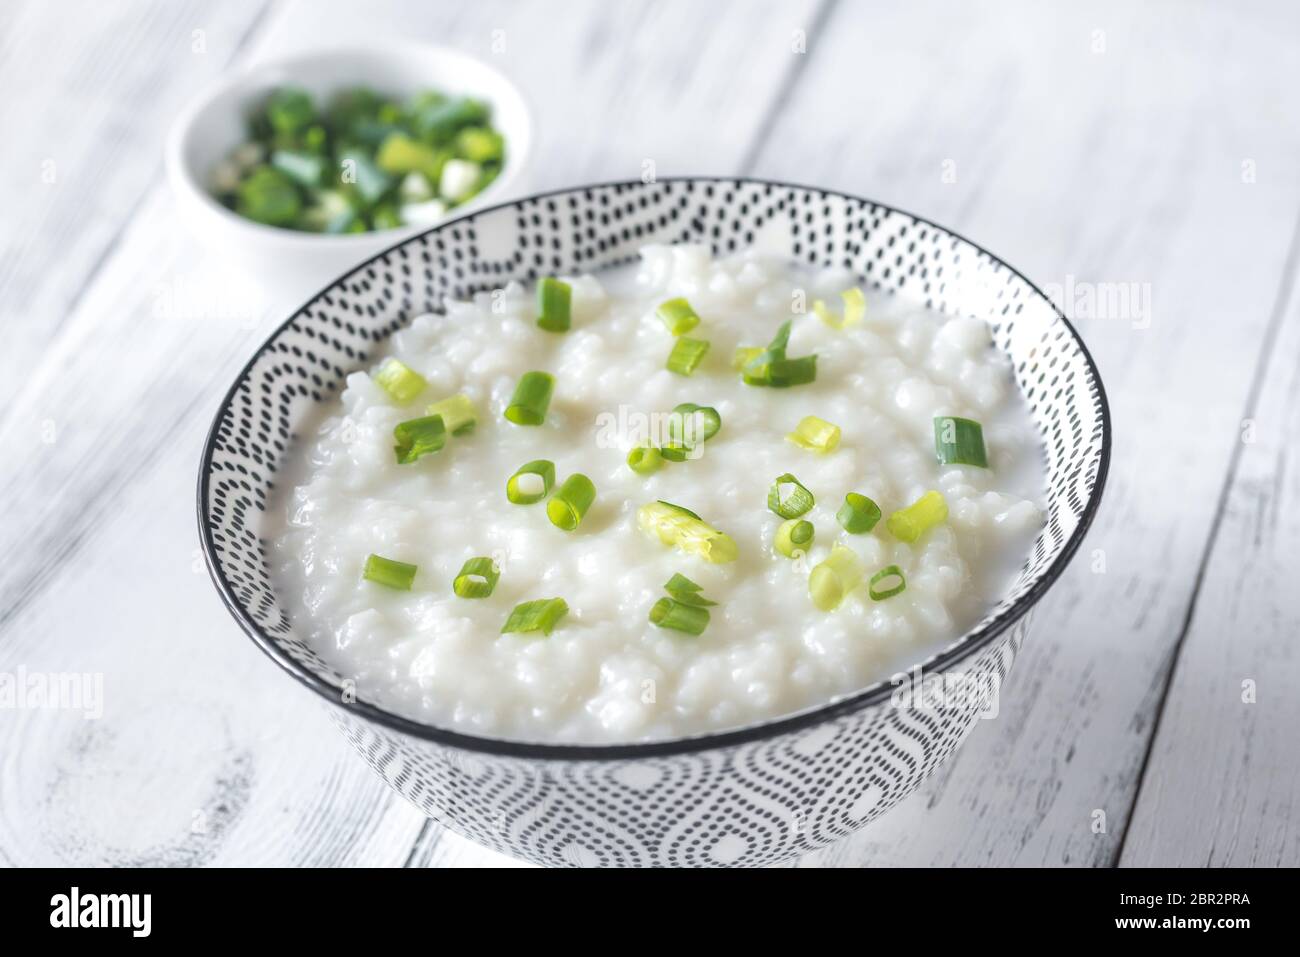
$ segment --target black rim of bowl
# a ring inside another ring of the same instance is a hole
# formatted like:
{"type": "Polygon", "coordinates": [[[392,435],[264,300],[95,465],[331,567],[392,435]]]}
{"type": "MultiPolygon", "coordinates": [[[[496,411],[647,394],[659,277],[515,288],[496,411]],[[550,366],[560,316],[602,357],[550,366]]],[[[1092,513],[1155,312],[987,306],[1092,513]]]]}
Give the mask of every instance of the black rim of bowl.
{"type": "MultiPolygon", "coordinates": [[[[888,699],[896,685],[884,679],[849,695],[795,713],[718,732],[624,744],[575,744],[547,743],[478,736],[419,722],[361,700],[344,701],[337,688],[293,659],[246,613],[221,569],[206,512],[211,466],[223,415],[254,365],[305,307],[336,286],[343,277],[339,275],[281,322],[247,361],[224,396],[211,425],[202,455],[197,492],[198,525],[205,564],[224,604],[246,634],[287,673],[337,707],[383,727],[452,748],[491,755],[537,760],[588,761],[643,759],[730,748],[809,729],[888,699]]],[[[1112,435],[1108,400],[1095,362],[1074,326],[1039,288],[1010,264],[953,230],[898,207],[834,190],[760,178],[716,176],[661,177],[656,183],[722,183],[792,189],[864,203],[910,218],[964,242],[1021,280],[1048,303],[1071,334],[1090,371],[1100,409],[1101,447],[1094,489],[1074,531],[1053,563],[1018,601],[985,627],[965,633],[945,650],[922,662],[928,672],[940,673],[985,647],[1025,615],[1064,572],[1086,534],[1100,505],[1108,473],[1112,435]]],[[[476,209],[393,244],[347,271],[344,277],[380,259],[397,248],[468,219],[528,201],[590,190],[643,187],[642,180],[623,180],[568,187],[533,194],[476,209]]]]}

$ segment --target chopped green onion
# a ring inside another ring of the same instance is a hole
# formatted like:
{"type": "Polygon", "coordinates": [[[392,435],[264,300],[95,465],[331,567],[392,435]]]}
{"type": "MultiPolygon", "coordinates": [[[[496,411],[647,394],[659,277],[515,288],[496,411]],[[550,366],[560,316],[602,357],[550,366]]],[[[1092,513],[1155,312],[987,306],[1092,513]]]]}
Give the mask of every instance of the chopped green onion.
{"type": "Polygon", "coordinates": [[[700,319],[685,298],[676,298],[664,302],[658,306],[656,313],[673,336],[680,336],[688,332],[700,323],[700,319]]]}
{"type": "Polygon", "coordinates": [[[906,588],[906,581],[902,570],[896,565],[890,565],[875,573],[869,580],[869,596],[874,601],[881,601],[903,592],[906,588]],[[895,576],[898,580],[896,585],[878,588],[880,582],[895,576]]]}
{"type": "Polygon", "coordinates": [[[655,535],[663,544],[675,547],[685,553],[697,555],[710,563],[724,563],[734,561],[739,552],[733,539],[701,520],[698,515],[683,508],[662,501],[643,505],[638,511],[638,525],[644,532],[655,535]]]}
{"type": "Polygon", "coordinates": [[[385,558],[371,553],[366,559],[362,578],[393,589],[409,591],[419,566],[385,558]]]}
{"type": "Polygon", "coordinates": [[[701,607],[712,606],[718,604],[698,594],[703,588],[680,573],[675,573],[664,586],[670,597],[683,604],[701,607]]]}
{"type": "Polygon", "coordinates": [[[802,448],[822,454],[828,454],[838,447],[841,437],[841,428],[816,416],[806,416],[799,422],[794,431],[786,435],[786,439],[802,448]]]}
{"type": "Polygon", "coordinates": [[[709,349],[710,344],[707,340],[697,339],[686,336],[680,336],[675,340],[674,345],[668,357],[666,368],[670,371],[683,376],[690,376],[698,366],[709,349]]]}
{"type": "Polygon", "coordinates": [[[770,510],[786,519],[798,518],[810,510],[815,504],[814,496],[791,473],[785,473],[775,480],[769,491],[767,504],[770,510]]]}
{"type": "Polygon", "coordinates": [[[575,473],[567,478],[547,504],[547,514],[552,524],[565,531],[571,531],[577,528],[596,497],[596,488],[588,477],[580,473],[575,473]]]}
{"type": "Polygon", "coordinates": [[[814,604],[820,611],[830,611],[838,607],[844,598],[862,583],[862,569],[857,554],[849,547],[836,543],[827,559],[813,568],[809,578],[809,591],[814,604]]]}
{"type": "Polygon", "coordinates": [[[475,599],[491,596],[501,574],[494,561],[487,557],[475,557],[467,560],[453,581],[453,591],[458,597],[475,599]]]}
{"type": "Polygon", "coordinates": [[[650,475],[661,467],[663,459],[659,449],[646,445],[642,445],[634,448],[628,453],[627,464],[634,472],[644,475],[650,475]]]}
{"type": "Polygon", "coordinates": [[[775,539],[774,546],[778,553],[788,558],[794,558],[798,555],[805,554],[811,546],[815,535],[815,528],[811,522],[801,519],[790,519],[783,522],[778,528],[775,539]]]}
{"type": "Polygon", "coordinates": [[[507,420],[519,425],[536,426],[544,422],[554,386],[554,378],[546,372],[532,371],[522,376],[504,413],[507,420]]]}
{"type": "Polygon", "coordinates": [[[389,357],[381,366],[374,376],[374,381],[382,388],[399,404],[405,404],[415,398],[427,385],[426,380],[399,360],[389,357]]]}
{"type": "Polygon", "coordinates": [[[701,516],[694,512],[681,506],[661,500],[657,500],[658,504],[662,505],[677,512],[685,515],[698,521],[702,521],[701,516]]]}
{"type": "Polygon", "coordinates": [[[472,400],[464,394],[457,394],[430,405],[425,414],[441,416],[447,429],[452,435],[461,436],[472,432],[476,425],[477,413],[472,400]]]}
{"type": "Polygon", "coordinates": [[[692,452],[692,448],[680,443],[671,442],[659,449],[660,456],[663,460],[671,462],[682,462],[687,460],[692,452]]]}
{"type": "Polygon", "coordinates": [[[424,455],[436,452],[444,447],[446,440],[446,430],[441,416],[433,415],[406,421],[398,424],[394,429],[396,459],[398,464],[410,464],[424,455]]]}
{"type": "Polygon", "coordinates": [[[511,612],[500,633],[522,633],[538,631],[549,636],[556,624],[568,611],[567,603],[561,598],[557,598],[531,600],[517,605],[511,612]]]}
{"type": "Polygon", "coordinates": [[[571,320],[571,285],[553,277],[542,278],[538,286],[538,308],[537,325],[544,330],[555,332],[564,332],[570,330],[571,320]]]}
{"type": "Polygon", "coordinates": [[[555,464],[548,460],[534,460],[523,465],[509,478],[506,488],[507,499],[512,503],[523,505],[532,504],[542,500],[548,495],[555,481],[555,464]]]}
{"type": "Polygon", "coordinates": [[[837,521],[850,534],[863,534],[871,531],[878,522],[882,514],[879,507],[871,498],[851,491],[845,498],[845,502],[836,514],[837,521]]]}
{"type": "Polygon", "coordinates": [[[762,347],[743,347],[737,347],[734,352],[731,365],[734,371],[741,371],[753,360],[765,351],[762,347]]]}
{"type": "Polygon", "coordinates": [[[980,423],[969,419],[956,417],[937,417],[933,420],[934,426],[936,455],[941,464],[968,465],[987,468],[987,456],[980,423]]]}
{"type": "Polygon", "coordinates": [[[865,296],[860,288],[852,287],[841,292],[840,296],[843,303],[843,316],[835,316],[822,300],[816,300],[813,305],[814,311],[822,321],[833,328],[842,329],[855,325],[865,316],[866,308],[865,296]]]}
{"type": "Polygon", "coordinates": [[[948,509],[945,498],[937,491],[928,491],[913,503],[905,508],[891,514],[887,522],[888,529],[900,541],[915,542],[927,531],[945,521],[948,515],[948,509]]]}
{"type": "Polygon", "coordinates": [[[695,636],[702,634],[710,620],[710,613],[706,608],[685,604],[673,598],[661,598],[652,606],[648,620],[657,627],[675,630],[695,636]]]}
{"type": "Polygon", "coordinates": [[[302,203],[298,188],[290,178],[280,171],[269,166],[258,166],[238,185],[234,208],[238,214],[253,221],[274,226],[290,226],[302,211],[302,203]]]}
{"type": "Polygon", "coordinates": [[[714,437],[721,428],[722,421],[716,409],[692,403],[682,403],[675,407],[670,414],[668,421],[668,435],[675,442],[691,448],[714,437]]]}
{"type": "Polygon", "coordinates": [[[746,360],[741,367],[742,380],[749,385],[783,388],[810,383],[816,379],[816,355],[791,359],[787,358],[786,351],[792,327],[792,320],[787,320],[766,348],[758,350],[745,346],[737,350],[733,364],[744,356],[746,360]]]}

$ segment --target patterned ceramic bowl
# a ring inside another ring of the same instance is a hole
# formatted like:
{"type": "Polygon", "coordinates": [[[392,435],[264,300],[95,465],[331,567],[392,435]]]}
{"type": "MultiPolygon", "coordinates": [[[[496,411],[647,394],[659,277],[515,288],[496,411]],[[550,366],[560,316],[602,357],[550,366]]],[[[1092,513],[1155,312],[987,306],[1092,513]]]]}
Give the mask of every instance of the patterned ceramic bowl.
{"type": "Polygon", "coordinates": [[[204,450],[198,492],[198,518],[205,555],[215,584],[238,623],[277,664],[328,701],[336,721],[368,763],[408,800],[439,823],[498,851],[547,865],[762,865],[810,851],[859,829],[907,795],[949,755],[991,705],[1026,633],[1030,610],[1071,560],[1098,506],[1111,449],[1108,411],[1099,375],[1077,333],[1039,290],[999,259],[932,222],[867,200],[800,186],[734,179],[684,179],[611,184],[554,192],[486,209],[405,240],[339,279],[287,319],[244,368],[221,405],[204,450]],[[918,667],[940,685],[880,683],[824,706],[732,731],[664,741],[610,746],[540,745],[484,738],[413,722],[351,694],[345,680],[298,637],[271,583],[263,543],[273,482],[314,408],[337,398],[347,374],[372,362],[390,335],[416,315],[505,282],[625,263],[649,242],[707,242],[720,254],[758,245],[811,265],[847,267],[881,290],[912,296],[940,311],[980,316],[992,324],[994,342],[1013,359],[1015,375],[1042,437],[1047,459],[1047,521],[1013,588],[982,622],[918,667]]]}

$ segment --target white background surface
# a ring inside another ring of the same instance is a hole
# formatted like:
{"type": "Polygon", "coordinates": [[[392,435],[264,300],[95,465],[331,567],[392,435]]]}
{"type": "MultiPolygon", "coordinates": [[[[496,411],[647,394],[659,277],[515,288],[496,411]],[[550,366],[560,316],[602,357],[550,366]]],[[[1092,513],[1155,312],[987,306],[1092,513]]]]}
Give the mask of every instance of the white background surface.
{"type": "Polygon", "coordinates": [[[639,176],[647,158],[661,175],[743,173],[842,189],[923,214],[984,244],[1043,285],[1136,284],[1150,295],[1150,315],[1109,315],[1066,301],[1099,364],[1115,417],[1115,452],[1104,507],[1078,559],[1037,610],[1029,640],[1002,694],[1001,709],[916,796],[853,838],[806,858],[804,865],[1300,864],[1300,648],[1300,469],[1289,449],[1300,437],[1300,307],[1295,288],[1300,211],[1300,11],[1286,3],[868,3],[839,0],[700,2],[155,2],[6,2],[0,16],[0,132],[0,670],[102,672],[104,718],[25,709],[0,711],[0,864],[469,865],[505,861],[441,831],[396,797],[354,757],[316,700],[271,667],[222,610],[199,559],[192,498],[201,443],[220,395],[256,345],[311,289],[268,290],[250,314],[215,295],[240,279],[186,234],[161,177],[161,139],[178,108],[229,67],[317,43],[399,35],[457,46],[492,61],[525,88],[538,124],[533,160],[512,192],[639,176]]]}

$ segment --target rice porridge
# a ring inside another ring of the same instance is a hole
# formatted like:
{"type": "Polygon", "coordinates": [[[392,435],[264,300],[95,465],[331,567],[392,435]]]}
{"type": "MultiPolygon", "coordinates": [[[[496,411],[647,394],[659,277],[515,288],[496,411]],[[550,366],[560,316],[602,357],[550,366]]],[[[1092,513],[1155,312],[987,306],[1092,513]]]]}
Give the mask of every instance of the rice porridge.
{"type": "Polygon", "coordinates": [[[701,246],[649,246],[637,264],[592,275],[552,277],[533,289],[515,284],[417,319],[392,337],[387,358],[352,376],[331,414],[307,431],[279,504],[282,525],[273,533],[272,568],[296,628],[367,700],[428,724],[494,737],[553,742],[631,742],[732,728],[821,704],[907,669],[973,626],[1004,595],[1042,526],[1043,455],[1007,360],[980,319],[943,316],[901,297],[861,292],[848,272],[804,270],[752,253],[717,259],[701,246]]]}

